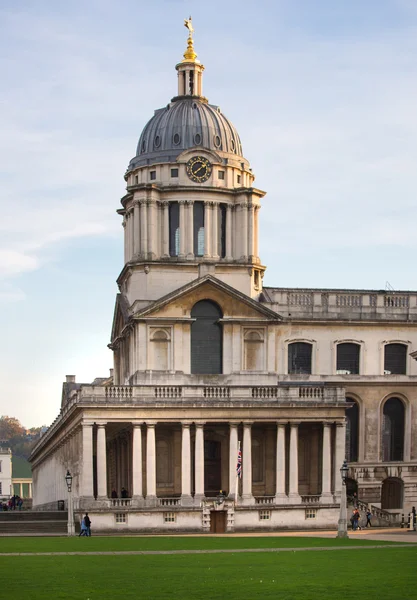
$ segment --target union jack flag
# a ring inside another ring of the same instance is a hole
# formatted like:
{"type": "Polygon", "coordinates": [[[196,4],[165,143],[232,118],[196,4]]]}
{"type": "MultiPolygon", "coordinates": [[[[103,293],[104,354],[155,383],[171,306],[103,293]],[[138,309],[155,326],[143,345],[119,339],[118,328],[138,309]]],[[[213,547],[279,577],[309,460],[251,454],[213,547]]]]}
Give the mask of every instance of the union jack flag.
{"type": "Polygon", "coordinates": [[[237,477],[241,478],[242,476],[242,453],[240,447],[240,445],[238,451],[237,462],[236,471],[237,477]]]}

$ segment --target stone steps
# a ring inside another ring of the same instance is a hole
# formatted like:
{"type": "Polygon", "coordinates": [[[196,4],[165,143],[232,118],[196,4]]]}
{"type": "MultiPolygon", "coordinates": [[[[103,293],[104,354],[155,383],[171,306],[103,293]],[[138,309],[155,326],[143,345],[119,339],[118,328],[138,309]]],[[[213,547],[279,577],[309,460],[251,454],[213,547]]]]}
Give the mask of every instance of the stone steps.
{"type": "Polygon", "coordinates": [[[51,534],[60,534],[65,535],[67,532],[67,511],[7,511],[5,512],[0,512],[0,534],[11,535],[40,534],[46,535],[51,534]]]}

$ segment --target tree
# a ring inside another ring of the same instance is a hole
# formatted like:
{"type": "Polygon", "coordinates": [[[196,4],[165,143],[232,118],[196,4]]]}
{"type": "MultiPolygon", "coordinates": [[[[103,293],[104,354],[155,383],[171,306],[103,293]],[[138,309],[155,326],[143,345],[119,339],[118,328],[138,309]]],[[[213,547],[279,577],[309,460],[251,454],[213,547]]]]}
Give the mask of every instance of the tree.
{"type": "Polygon", "coordinates": [[[24,436],[26,432],[25,428],[21,424],[18,419],[12,417],[4,416],[0,416],[0,441],[4,441],[9,442],[14,439],[24,436]]]}

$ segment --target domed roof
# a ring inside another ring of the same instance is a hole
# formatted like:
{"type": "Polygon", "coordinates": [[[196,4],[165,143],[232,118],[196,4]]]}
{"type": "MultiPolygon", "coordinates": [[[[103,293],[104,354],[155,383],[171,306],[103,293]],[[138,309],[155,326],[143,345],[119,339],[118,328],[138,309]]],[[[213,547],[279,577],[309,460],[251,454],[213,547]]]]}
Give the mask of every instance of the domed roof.
{"type": "Polygon", "coordinates": [[[129,163],[128,171],[144,165],[167,162],[173,162],[184,150],[194,148],[203,148],[217,152],[227,153],[243,158],[241,142],[237,131],[230,121],[223,115],[218,107],[210,104],[200,97],[181,96],[175,99],[164,108],[158,109],[145,127],[140,137],[136,155],[129,163]]]}

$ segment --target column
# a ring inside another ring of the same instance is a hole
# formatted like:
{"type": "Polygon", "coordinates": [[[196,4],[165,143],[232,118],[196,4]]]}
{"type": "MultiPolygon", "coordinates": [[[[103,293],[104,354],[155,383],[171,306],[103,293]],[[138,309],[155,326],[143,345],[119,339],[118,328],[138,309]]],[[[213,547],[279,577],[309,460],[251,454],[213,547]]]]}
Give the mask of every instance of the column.
{"type": "Polygon", "coordinates": [[[252,467],[251,444],[251,423],[244,423],[243,436],[243,444],[242,459],[243,467],[242,495],[242,499],[245,503],[249,503],[253,500],[252,493],[252,467]]]}
{"type": "Polygon", "coordinates": [[[139,203],[137,200],[134,205],[134,256],[138,256],[140,252],[140,221],[139,216],[140,208],[139,203]]]}
{"type": "Polygon", "coordinates": [[[147,237],[148,233],[147,218],[147,201],[143,199],[140,203],[140,225],[141,227],[140,236],[141,256],[146,259],[148,251],[148,244],[147,237]]]}
{"type": "Polygon", "coordinates": [[[247,259],[248,253],[248,212],[247,207],[248,209],[248,203],[243,203],[239,206],[241,206],[241,259],[247,259]]]}
{"type": "Polygon", "coordinates": [[[82,454],[83,458],[82,471],[82,481],[81,496],[92,498],[93,496],[93,424],[82,424],[82,454]]]}
{"type": "Polygon", "coordinates": [[[300,501],[298,490],[298,423],[292,422],[290,424],[290,453],[289,476],[289,498],[294,502],[300,501]]]}
{"type": "Polygon", "coordinates": [[[22,498],[23,498],[23,483],[21,482],[19,482],[19,497],[22,498]]]}
{"type": "Polygon", "coordinates": [[[186,250],[186,254],[188,259],[194,259],[194,218],[193,220],[194,212],[194,201],[187,201],[187,227],[186,250]]]}
{"type": "Polygon", "coordinates": [[[330,439],[331,428],[329,423],[323,421],[323,436],[322,459],[322,485],[321,500],[325,502],[329,502],[331,495],[331,444],[330,439]]]}
{"type": "Polygon", "coordinates": [[[107,473],[106,450],[106,430],[104,424],[99,424],[97,431],[97,494],[98,498],[107,498],[107,473]]]}
{"type": "Polygon", "coordinates": [[[219,217],[218,213],[219,209],[218,203],[213,202],[212,205],[212,254],[213,258],[218,259],[219,257],[219,250],[218,252],[219,244],[218,225],[219,217]]]}
{"type": "Polygon", "coordinates": [[[340,469],[342,465],[345,458],[345,447],[346,425],[345,420],[341,422],[336,422],[335,450],[334,475],[334,494],[340,496],[342,488],[342,482],[341,478],[340,469]]]}
{"type": "Polygon", "coordinates": [[[185,248],[186,234],[185,230],[186,226],[185,211],[185,201],[180,199],[179,204],[179,238],[180,236],[179,243],[179,251],[178,258],[185,258],[185,248]]]}
{"type": "Polygon", "coordinates": [[[254,230],[254,254],[256,258],[259,258],[259,210],[260,206],[255,206],[254,230]]]}
{"type": "Polygon", "coordinates": [[[129,260],[132,260],[134,253],[134,238],[135,234],[134,229],[134,210],[135,209],[131,208],[129,214],[130,237],[130,255],[129,260]]]}
{"type": "Polygon", "coordinates": [[[286,461],[285,450],[285,423],[278,423],[277,426],[276,458],[276,503],[282,503],[287,501],[287,497],[285,487],[285,465],[286,461]]]}
{"type": "Polygon", "coordinates": [[[162,217],[163,223],[163,233],[162,240],[163,238],[162,249],[162,253],[164,258],[169,257],[169,202],[162,202],[163,219],[162,217]]]}
{"type": "Polygon", "coordinates": [[[236,500],[239,492],[238,487],[238,480],[236,468],[237,468],[238,446],[238,425],[234,423],[230,423],[229,442],[229,497],[236,500]]]}
{"type": "Polygon", "coordinates": [[[123,231],[124,237],[124,261],[126,264],[127,260],[127,238],[126,219],[126,214],[123,219],[122,225],[124,232],[123,231]]]}
{"type": "Polygon", "coordinates": [[[248,203],[248,257],[253,258],[255,253],[254,250],[254,206],[252,203],[248,203]]]}
{"type": "Polygon", "coordinates": [[[196,423],[195,426],[196,427],[195,434],[195,496],[194,498],[195,502],[200,500],[204,495],[205,490],[204,489],[204,423],[196,423]]]}
{"type": "Polygon", "coordinates": [[[155,423],[146,423],[147,427],[146,460],[146,479],[147,485],[146,496],[147,500],[154,500],[156,497],[156,456],[155,433],[155,423]]]}
{"type": "Polygon", "coordinates": [[[182,437],[181,460],[181,495],[183,503],[191,501],[191,464],[190,423],[182,423],[182,437]]]}
{"type": "Polygon", "coordinates": [[[210,203],[206,201],[204,204],[204,235],[204,258],[208,258],[211,257],[211,208],[210,203]]]}
{"type": "Polygon", "coordinates": [[[115,441],[116,466],[116,482],[118,494],[119,495],[121,494],[122,482],[122,478],[121,467],[122,469],[121,460],[121,442],[119,437],[115,441]]]}
{"type": "Polygon", "coordinates": [[[153,259],[157,257],[158,233],[156,223],[156,201],[150,198],[147,203],[148,205],[148,246],[149,258],[153,259]]]}
{"type": "Polygon", "coordinates": [[[185,95],[189,95],[190,93],[190,71],[187,69],[185,73],[185,95]]]}
{"type": "Polygon", "coordinates": [[[232,206],[228,204],[226,210],[226,260],[233,260],[232,245],[232,206]]]}
{"type": "Polygon", "coordinates": [[[132,497],[135,499],[142,499],[143,495],[142,482],[142,434],[140,425],[134,424],[133,428],[132,451],[132,497]]]}

